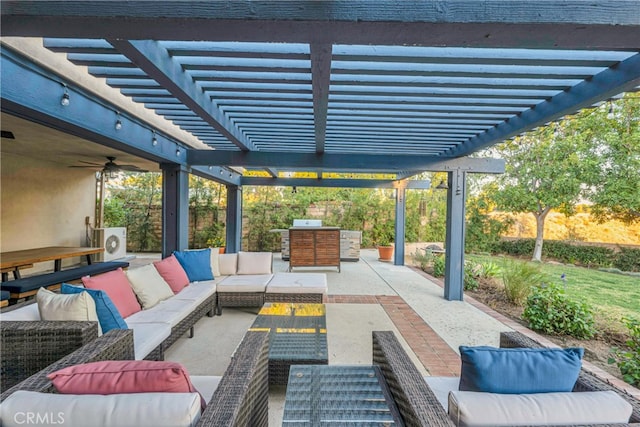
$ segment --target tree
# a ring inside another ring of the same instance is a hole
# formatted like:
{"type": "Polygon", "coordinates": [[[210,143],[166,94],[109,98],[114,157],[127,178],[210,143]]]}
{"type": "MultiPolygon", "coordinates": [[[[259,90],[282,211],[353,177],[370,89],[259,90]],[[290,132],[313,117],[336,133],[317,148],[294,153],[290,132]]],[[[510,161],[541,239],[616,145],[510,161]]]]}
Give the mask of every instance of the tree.
{"type": "Polygon", "coordinates": [[[587,196],[593,203],[591,212],[599,220],[618,219],[628,223],[640,221],[640,95],[631,92],[621,99],[604,104],[597,108],[581,112],[574,124],[576,134],[588,144],[593,156],[599,160],[586,176],[587,196]]]}
{"type": "Polygon", "coordinates": [[[544,224],[547,214],[553,209],[558,209],[569,215],[580,199],[584,168],[593,165],[593,159],[589,158],[589,153],[583,145],[583,141],[566,131],[573,118],[569,118],[562,121],[533,131],[499,145],[495,148],[506,161],[506,170],[504,175],[499,176],[492,195],[499,208],[515,212],[528,212],[533,214],[536,220],[536,240],[532,260],[541,261],[544,232],[544,224]]]}

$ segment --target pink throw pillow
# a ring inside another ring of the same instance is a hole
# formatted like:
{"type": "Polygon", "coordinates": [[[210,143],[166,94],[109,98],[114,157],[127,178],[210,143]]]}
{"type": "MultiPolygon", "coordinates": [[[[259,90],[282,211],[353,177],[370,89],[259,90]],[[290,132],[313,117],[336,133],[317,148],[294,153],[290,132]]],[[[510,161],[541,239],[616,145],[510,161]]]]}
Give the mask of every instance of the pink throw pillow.
{"type": "Polygon", "coordinates": [[[118,268],[117,270],[93,276],[86,276],[81,279],[86,288],[91,289],[101,290],[105,291],[116,307],[122,317],[126,319],[129,316],[141,310],[141,306],[138,302],[130,284],[122,268],[118,268]]]}
{"type": "MultiPolygon", "coordinates": [[[[99,394],[103,395],[127,393],[168,392],[182,393],[193,392],[198,392],[193,385],[186,370],[182,364],[174,362],[162,361],[134,360],[126,360],[122,361],[106,361],[94,362],[67,367],[47,375],[58,392],[62,394],[99,394]]],[[[203,410],[206,404],[201,395],[201,404],[203,410]]]]}
{"type": "Polygon", "coordinates": [[[162,277],[169,285],[174,293],[175,294],[179,293],[181,290],[189,284],[189,279],[185,271],[175,256],[172,255],[162,260],[154,262],[154,266],[162,277]]]}

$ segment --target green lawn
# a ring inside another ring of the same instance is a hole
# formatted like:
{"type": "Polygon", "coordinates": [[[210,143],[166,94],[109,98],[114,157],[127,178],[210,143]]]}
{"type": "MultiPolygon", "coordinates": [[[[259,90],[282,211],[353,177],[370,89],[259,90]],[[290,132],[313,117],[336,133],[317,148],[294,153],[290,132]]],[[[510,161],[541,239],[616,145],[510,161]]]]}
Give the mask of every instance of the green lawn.
{"type": "MultiPolygon", "coordinates": [[[[568,295],[577,300],[585,301],[593,306],[601,319],[619,322],[623,316],[629,316],[640,319],[640,278],[605,272],[579,267],[563,265],[558,265],[543,263],[540,268],[546,276],[549,283],[565,284],[565,288],[568,295]],[[560,277],[565,274],[565,281],[560,277]]],[[[502,267],[503,261],[503,256],[467,255],[467,259],[480,262],[492,261],[502,267]]]]}

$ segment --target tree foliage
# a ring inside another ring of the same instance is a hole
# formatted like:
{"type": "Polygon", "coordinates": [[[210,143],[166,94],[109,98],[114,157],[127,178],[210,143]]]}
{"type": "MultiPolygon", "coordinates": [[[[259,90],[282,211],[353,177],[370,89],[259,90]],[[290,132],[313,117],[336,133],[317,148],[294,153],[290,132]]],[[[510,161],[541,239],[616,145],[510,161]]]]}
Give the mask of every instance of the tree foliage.
{"type": "Polygon", "coordinates": [[[588,144],[591,152],[598,160],[587,176],[586,183],[588,185],[585,194],[593,203],[592,212],[601,222],[610,219],[618,219],[627,223],[640,221],[640,94],[631,93],[618,100],[606,103],[597,108],[581,112],[574,124],[576,133],[588,144]]]}
{"type": "Polygon", "coordinates": [[[536,261],[541,260],[544,225],[545,218],[552,209],[557,209],[570,215],[580,199],[584,172],[594,161],[580,138],[576,138],[569,130],[572,118],[533,131],[499,145],[496,149],[506,161],[506,173],[498,177],[496,186],[492,190],[492,196],[500,209],[515,212],[528,212],[534,215],[537,224],[536,245],[532,259],[536,261]]]}

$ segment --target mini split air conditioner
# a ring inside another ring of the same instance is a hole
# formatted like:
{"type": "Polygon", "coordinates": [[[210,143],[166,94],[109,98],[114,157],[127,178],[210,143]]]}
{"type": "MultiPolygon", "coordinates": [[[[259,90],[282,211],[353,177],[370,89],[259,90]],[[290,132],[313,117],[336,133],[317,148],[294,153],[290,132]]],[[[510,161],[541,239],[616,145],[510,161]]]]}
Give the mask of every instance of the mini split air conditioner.
{"type": "Polygon", "coordinates": [[[112,227],[110,228],[100,228],[94,229],[93,246],[98,247],[104,247],[104,252],[95,255],[95,260],[100,262],[105,261],[109,261],[125,257],[126,255],[126,227],[112,227]]]}

